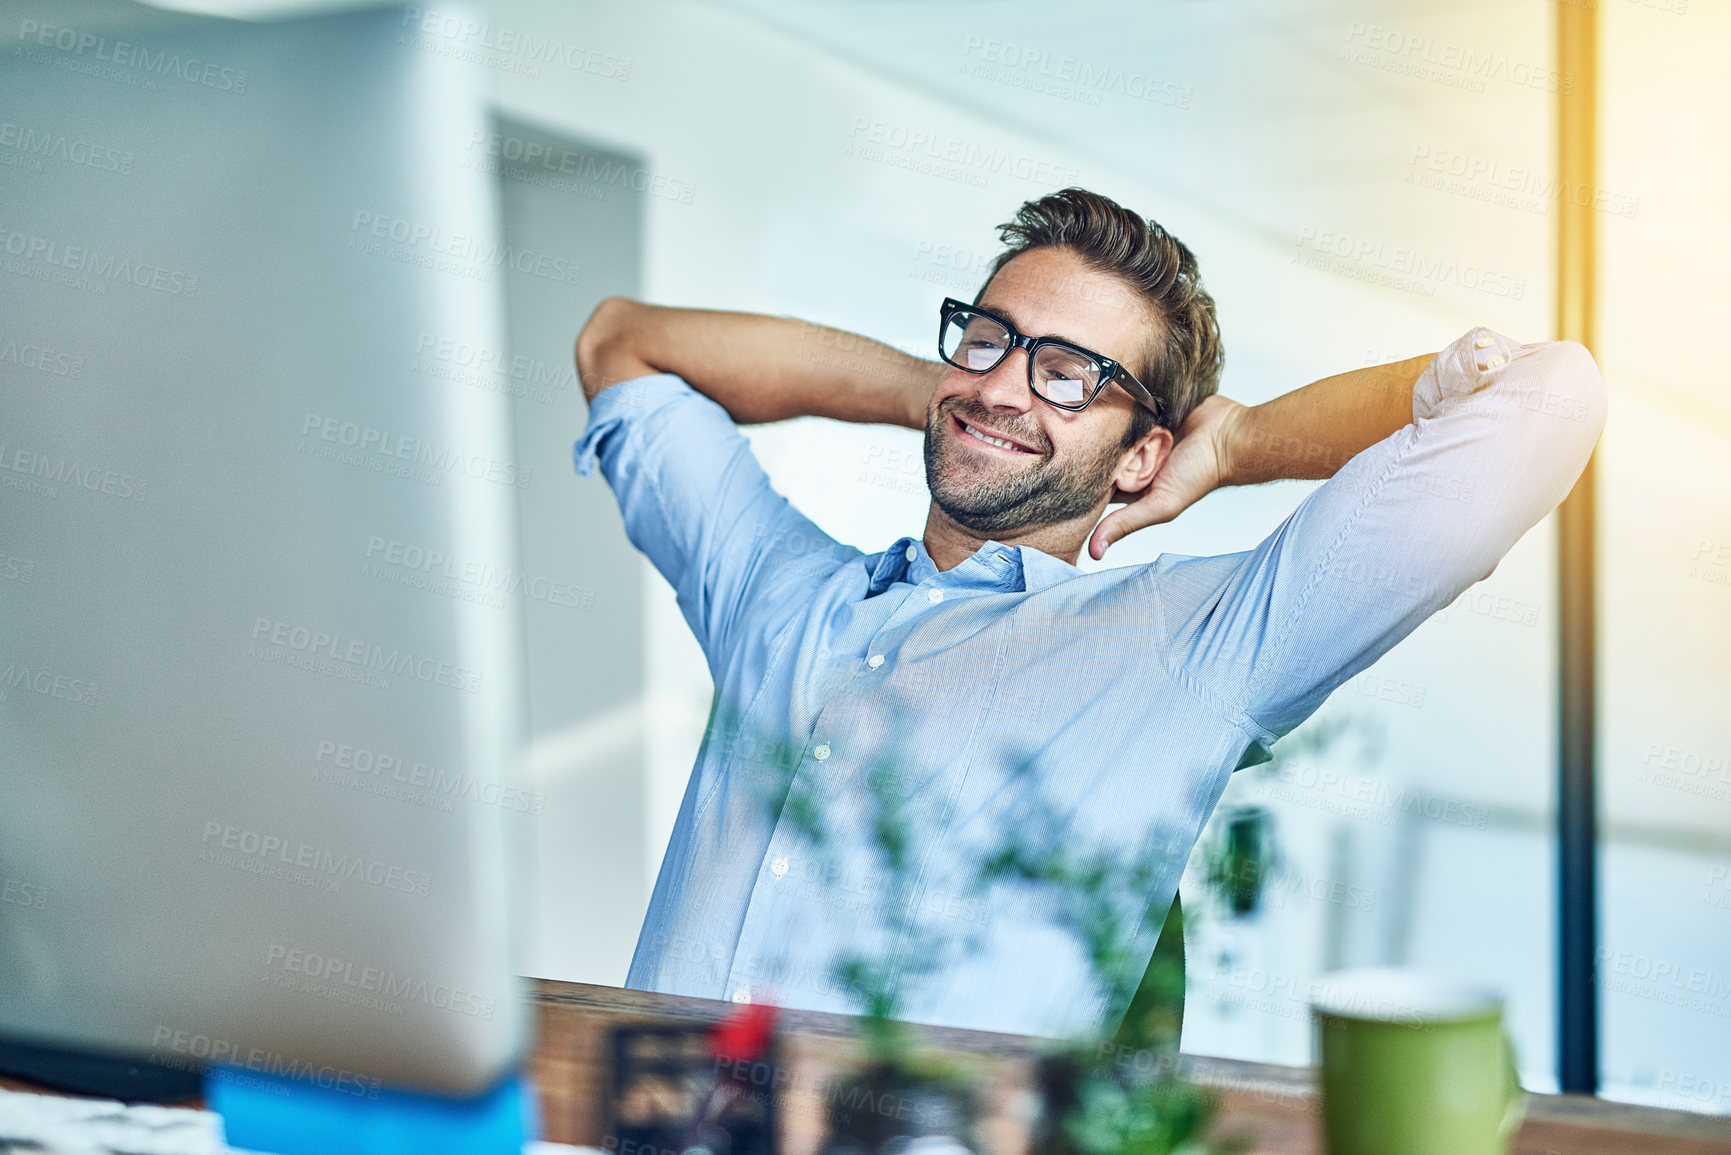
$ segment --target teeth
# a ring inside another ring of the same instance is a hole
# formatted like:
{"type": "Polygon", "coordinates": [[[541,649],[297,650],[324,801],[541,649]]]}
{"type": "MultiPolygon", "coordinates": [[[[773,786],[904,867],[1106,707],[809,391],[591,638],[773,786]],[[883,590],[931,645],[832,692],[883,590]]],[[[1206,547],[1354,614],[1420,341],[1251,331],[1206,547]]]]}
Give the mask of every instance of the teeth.
{"type": "Polygon", "coordinates": [[[964,428],[973,436],[988,443],[1005,449],[1014,450],[1014,446],[1011,442],[1001,439],[988,436],[964,422],[964,428]]]}

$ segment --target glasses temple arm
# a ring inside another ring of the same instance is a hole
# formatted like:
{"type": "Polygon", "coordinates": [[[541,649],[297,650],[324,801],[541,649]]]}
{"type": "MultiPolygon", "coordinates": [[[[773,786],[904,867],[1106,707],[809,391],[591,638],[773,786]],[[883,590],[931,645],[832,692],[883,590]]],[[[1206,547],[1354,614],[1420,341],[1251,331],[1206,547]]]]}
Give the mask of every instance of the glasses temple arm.
{"type": "Polygon", "coordinates": [[[1159,399],[1126,368],[1120,364],[1116,368],[1115,378],[1128,387],[1134,396],[1153,411],[1160,422],[1164,424],[1163,407],[1159,399]]]}

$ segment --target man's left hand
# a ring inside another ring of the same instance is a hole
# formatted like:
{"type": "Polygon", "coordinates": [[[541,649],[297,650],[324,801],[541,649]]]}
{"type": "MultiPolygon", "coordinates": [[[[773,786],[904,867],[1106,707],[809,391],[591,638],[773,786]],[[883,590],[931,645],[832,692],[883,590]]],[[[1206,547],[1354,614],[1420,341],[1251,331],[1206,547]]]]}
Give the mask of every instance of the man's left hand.
{"type": "Polygon", "coordinates": [[[1229,468],[1228,437],[1235,422],[1248,407],[1217,393],[1204,399],[1187,417],[1169,454],[1147,487],[1134,493],[1115,488],[1108,503],[1129,503],[1103,517],[1089,538],[1089,556],[1101,560],[1108,546],[1138,529],[1171,521],[1189,506],[1225,482],[1229,468]]]}

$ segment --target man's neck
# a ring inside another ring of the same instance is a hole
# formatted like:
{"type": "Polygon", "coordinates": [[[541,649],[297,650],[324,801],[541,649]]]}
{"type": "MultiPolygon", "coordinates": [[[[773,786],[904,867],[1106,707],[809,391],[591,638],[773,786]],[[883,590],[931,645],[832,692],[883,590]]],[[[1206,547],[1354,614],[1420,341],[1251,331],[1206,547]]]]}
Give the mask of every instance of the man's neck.
{"type": "Polygon", "coordinates": [[[1074,567],[1094,526],[1098,523],[1105,503],[1083,518],[1060,523],[1029,527],[999,535],[976,533],[956,523],[933,502],[929,509],[923,540],[927,552],[939,572],[947,571],[973,555],[989,539],[1003,544],[1038,549],[1074,567]]]}

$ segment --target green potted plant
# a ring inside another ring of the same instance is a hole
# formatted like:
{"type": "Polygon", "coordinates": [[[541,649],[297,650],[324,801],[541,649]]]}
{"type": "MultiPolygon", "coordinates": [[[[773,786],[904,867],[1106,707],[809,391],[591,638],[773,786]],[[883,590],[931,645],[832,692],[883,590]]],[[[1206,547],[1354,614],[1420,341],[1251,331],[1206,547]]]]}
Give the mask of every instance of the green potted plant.
{"type": "Polygon", "coordinates": [[[1168,845],[1157,844],[1134,854],[1109,845],[1081,851],[1088,842],[1048,806],[1036,805],[1012,824],[1000,849],[981,866],[983,881],[1012,878],[1048,889],[1061,918],[1086,953],[1109,1006],[1125,1008],[1114,1030],[1071,1040],[1048,1051],[1036,1066],[1041,1110],[1034,1127],[1031,1155],[1228,1155],[1248,1147],[1241,1137],[1212,1138],[1219,1097],[1182,1076],[1178,1055],[1185,978],[1182,952],[1163,949],[1183,915],[1152,898],[1167,866],[1168,845]],[[1126,950],[1132,919],[1164,926],[1160,943],[1148,963],[1126,950]]]}
{"type": "MultiPolygon", "coordinates": [[[[1084,841],[1048,808],[1018,817],[999,852],[985,863],[982,878],[1014,877],[1051,887],[1074,937],[1087,949],[1097,979],[1115,1004],[1128,1007],[1114,1032],[1052,1051],[1040,1064],[1043,1113],[1037,1126],[1032,1155],[1224,1155],[1249,1148],[1246,1135],[1215,1136],[1218,1096],[1184,1078],[1177,1054],[1186,981],[1183,950],[1165,950],[1175,928],[1169,923],[1146,969],[1119,948],[1128,939],[1125,912],[1136,910],[1134,896],[1151,894],[1153,879],[1164,869],[1159,846],[1135,855],[1110,846],[1079,853],[1084,841]]],[[[1200,911],[1143,910],[1142,918],[1241,920],[1259,908],[1266,881],[1280,859],[1270,812],[1257,805],[1223,809],[1212,824],[1218,833],[1203,839],[1200,851],[1205,900],[1200,911]]],[[[1359,738],[1359,760],[1373,762],[1380,753],[1383,733],[1375,718],[1340,710],[1317,718],[1281,740],[1271,761],[1251,770],[1273,774],[1292,757],[1320,756],[1351,735],[1359,738]]]]}
{"type": "MultiPolygon", "coordinates": [[[[1169,841],[1132,854],[1112,845],[1079,852],[1082,842],[1051,807],[1034,801],[1004,821],[1005,838],[976,862],[969,889],[981,895],[998,882],[1012,881],[1047,892],[1061,921],[1085,952],[1109,1006],[1126,1008],[1113,1031],[1059,1044],[1037,1062],[1036,1081],[1042,1108],[1034,1124],[1033,1155],[1225,1155],[1245,1149],[1242,1141],[1209,1139],[1218,1097],[1183,1077],[1176,1062],[1184,977],[1182,956],[1157,955],[1152,966],[1128,949],[1128,911],[1141,920],[1165,920],[1167,908],[1152,909],[1149,897],[1168,867],[1169,841]]],[[[901,1155],[910,1150],[953,1146],[975,1151],[978,1110],[967,1071],[918,1046],[898,1015],[910,986],[975,944],[965,933],[940,934],[918,919],[909,895],[915,880],[913,820],[898,789],[866,789],[871,848],[884,879],[872,914],[886,933],[879,940],[904,944],[896,971],[884,959],[854,953],[836,960],[833,977],[852,993],[861,1016],[862,1060],[829,1089],[827,1155],[901,1155]]],[[[794,781],[800,753],[770,742],[757,747],[759,765],[770,771],[765,801],[773,816],[795,825],[820,856],[832,839],[825,807],[794,781]]],[[[901,782],[894,753],[861,781],[901,782]]],[[[1033,773],[1029,762],[1015,773],[1033,773]]]]}
{"type": "MultiPolygon", "coordinates": [[[[904,943],[903,962],[893,969],[888,960],[855,951],[836,959],[831,978],[850,993],[860,1015],[861,1059],[829,1087],[825,1100],[827,1132],[824,1155],[899,1155],[912,1149],[939,1155],[945,1148],[979,1149],[975,1131],[979,1113],[969,1072],[946,1057],[918,1046],[899,1014],[905,990],[955,956],[966,944],[952,936],[938,935],[918,919],[913,894],[918,864],[913,860],[914,832],[904,796],[896,789],[883,785],[868,787],[870,846],[880,886],[874,887],[870,914],[887,941],[904,943]]],[[[770,772],[765,801],[772,815],[793,824],[820,857],[832,844],[831,824],[822,804],[795,786],[793,773],[800,755],[773,741],[755,747],[759,764],[770,772]]],[[[881,784],[899,782],[891,766],[880,767],[888,773],[861,776],[881,784]]]]}

